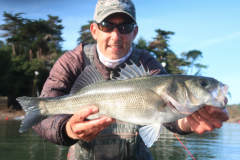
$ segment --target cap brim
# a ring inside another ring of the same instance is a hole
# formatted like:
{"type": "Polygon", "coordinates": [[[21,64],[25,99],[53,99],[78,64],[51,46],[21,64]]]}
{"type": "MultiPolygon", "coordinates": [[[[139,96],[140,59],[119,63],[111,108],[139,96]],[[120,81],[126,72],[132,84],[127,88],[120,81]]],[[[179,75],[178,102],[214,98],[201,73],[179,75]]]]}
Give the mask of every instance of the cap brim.
{"type": "Polygon", "coordinates": [[[137,23],[133,17],[132,17],[133,16],[129,14],[129,13],[122,10],[118,10],[114,9],[115,10],[109,10],[109,11],[104,13],[104,14],[99,17],[101,18],[94,20],[98,23],[102,22],[105,18],[106,18],[111,15],[115,13],[124,13],[131,17],[134,22],[135,22],[136,25],[137,23]]]}

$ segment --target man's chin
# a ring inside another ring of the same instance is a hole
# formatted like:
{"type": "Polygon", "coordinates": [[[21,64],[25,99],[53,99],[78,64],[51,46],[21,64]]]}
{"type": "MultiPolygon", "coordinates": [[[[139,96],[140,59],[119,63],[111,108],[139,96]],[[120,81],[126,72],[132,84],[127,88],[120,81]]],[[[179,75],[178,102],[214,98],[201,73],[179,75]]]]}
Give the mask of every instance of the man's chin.
{"type": "Polygon", "coordinates": [[[108,50],[110,51],[106,54],[109,55],[106,57],[112,57],[108,59],[110,59],[114,60],[122,58],[125,56],[126,56],[127,53],[124,52],[123,49],[113,50],[115,49],[111,50],[108,50]]]}

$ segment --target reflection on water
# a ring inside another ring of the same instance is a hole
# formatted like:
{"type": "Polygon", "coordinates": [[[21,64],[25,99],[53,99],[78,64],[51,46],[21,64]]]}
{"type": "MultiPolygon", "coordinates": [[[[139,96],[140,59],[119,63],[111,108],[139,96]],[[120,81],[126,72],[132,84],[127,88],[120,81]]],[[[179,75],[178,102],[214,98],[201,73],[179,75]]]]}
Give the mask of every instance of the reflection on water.
{"type": "Polygon", "coordinates": [[[46,159],[49,160],[66,160],[68,149],[67,147],[60,146],[52,144],[46,141],[44,141],[44,145],[43,145],[43,141],[41,137],[36,134],[32,129],[30,129],[22,133],[18,132],[20,125],[20,121],[0,121],[0,159],[3,160],[42,160],[44,159],[44,155],[46,152],[46,159]],[[45,145],[45,153],[44,151],[44,147],[45,145]]]}
{"type": "MultiPolygon", "coordinates": [[[[240,160],[240,124],[236,123],[224,123],[223,128],[214,130],[212,133],[205,133],[201,135],[196,134],[192,134],[185,136],[179,136],[179,137],[183,143],[191,153],[195,159],[200,160],[207,160],[211,159],[218,160],[240,160]]],[[[173,133],[164,130],[161,135],[159,141],[155,143],[153,147],[150,148],[151,153],[154,155],[154,159],[169,160],[191,160],[192,158],[183,147],[174,135],[173,133]]]]}
{"type": "MultiPolygon", "coordinates": [[[[3,160],[27,160],[25,159],[34,160],[44,160],[44,155],[46,152],[46,159],[57,160],[66,160],[67,153],[69,148],[52,144],[44,140],[44,146],[42,138],[37,135],[32,129],[26,131],[21,134],[18,132],[20,124],[20,121],[0,121],[0,159],[3,160]]],[[[240,124],[234,123],[225,123],[220,130],[216,130],[211,133],[206,133],[202,135],[193,134],[186,136],[178,136],[191,153],[197,160],[204,160],[208,159],[221,160],[239,160],[240,154],[240,124]]],[[[161,159],[162,160],[191,160],[192,158],[182,146],[175,136],[171,133],[165,130],[164,129],[158,142],[155,142],[154,146],[149,149],[153,155],[155,160],[161,159]]]]}

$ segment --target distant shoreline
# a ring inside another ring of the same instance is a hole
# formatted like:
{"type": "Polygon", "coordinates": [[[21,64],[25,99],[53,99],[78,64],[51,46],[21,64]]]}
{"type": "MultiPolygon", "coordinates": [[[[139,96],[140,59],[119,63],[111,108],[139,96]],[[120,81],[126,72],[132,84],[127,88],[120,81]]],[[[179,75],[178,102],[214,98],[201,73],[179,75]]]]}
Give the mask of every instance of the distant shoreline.
{"type": "Polygon", "coordinates": [[[0,120],[6,120],[6,118],[9,120],[13,120],[17,117],[24,116],[25,114],[25,112],[23,110],[19,111],[20,110],[7,109],[3,109],[5,110],[1,110],[0,113],[0,120]]]}

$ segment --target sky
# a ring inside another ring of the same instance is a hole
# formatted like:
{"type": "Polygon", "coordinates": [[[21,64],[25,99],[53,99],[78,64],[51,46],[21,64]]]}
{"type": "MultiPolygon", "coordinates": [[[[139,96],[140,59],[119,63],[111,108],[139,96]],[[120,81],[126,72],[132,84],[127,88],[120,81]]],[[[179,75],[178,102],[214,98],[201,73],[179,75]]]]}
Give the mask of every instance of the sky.
{"type": "MultiPolygon", "coordinates": [[[[202,51],[203,57],[197,62],[208,66],[207,69],[202,70],[202,76],[212,77],[229,86],[231,97],[228,96],[229,104],[240,104],[240,98],[239,94],[240,88],[240,37],[240,0],[167,0],[133,0],[136,8],[136,18],[139,28],[138,36],[136,37],[135,42],[141,37],[148,41],[152,41],[156,34],[155,30],[160,29],[174,32],[169,41],[170,49],[180,57],[180,54],[194,49],[202,51]]],[[[93,20],[94,11],[97,0],[0,0],[0,24],[4,24],[3,11],[14,14],[21,12],[27,13],[23,17],[30,19],[47,19],[47,15],[58,16],[62,19],[62,24],[64,27],[62,36],[65,41],[61,44],[64,50],[73,50],[77,45],[77,40],[80,36],[78,32],[81,26],[87,24],[88,20],[93,20]]]]}

